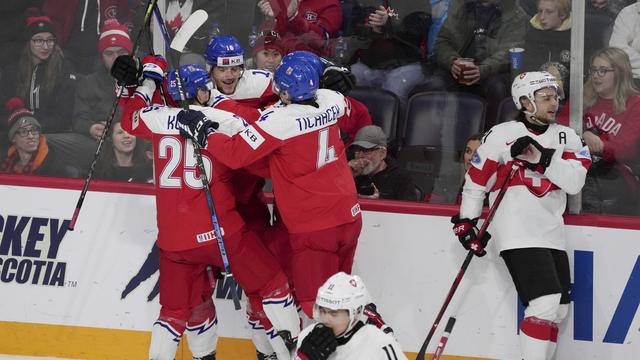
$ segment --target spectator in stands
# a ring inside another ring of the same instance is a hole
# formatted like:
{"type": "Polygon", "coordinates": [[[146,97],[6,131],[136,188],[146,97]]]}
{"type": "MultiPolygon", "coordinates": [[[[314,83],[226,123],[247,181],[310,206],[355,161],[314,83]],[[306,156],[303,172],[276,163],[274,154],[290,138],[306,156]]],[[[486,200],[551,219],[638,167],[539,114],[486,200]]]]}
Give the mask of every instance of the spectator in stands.
{"type": "MultiPolygon", "coordinates": [[[[640,91],[634,86],[629,58],[623,50],[616,48],[604,48],[594,54],[589,70],[590,76],[584,87],[584,126],[583,139],[588,146],[594,162],[589,170],[583,192],[583,211],[599,213],[636,214],[638,210],[638,183],[637,176],[640,172],[640,91]]],[[[568,123],[569,106],[565,106],[558,122],[564,124],[568,123]]]]}
{"type": "Polygon", "coordinates": [[[385,6],[380,5],[380,0],[361,1],[366,5],[378,4],[376,6],[363,6],[364,13],[362,18],[353,20],[356,24],[350,24],[351,33],[348,34],[348,59],[336,59],[340,61],[347,60],[360,86],[380,87],[397,94],[402,103],[406,103],[409,92],[412,88],[425,80],[422,63],[427,57],[427,33],[431,23],[430,4],[417,1],[387,1],[385,6]]]}
{"type": "Polygon", "coordinates": [[[11,145],[8,150],[6,157],[0,166],[0,172],[16,174],[54,176],[74,176],[78,173],[63,163],[52,148],[48,146],[46,137],[41,131],[41,125],[32,112],[26,109],[24,102],[18,98],[11,98],[7,104],[7,109],[10,114],[8,120],[9,129],[8,135],[11,145]]]}
{"type": "Polygon", "coordinates": [[[571,0],[537,0],[537,14],[532,17],[527,27],[524,46],[525,52],[523,69],[526,71],[538,71],[541,65],[550,61],[559,63],[568,69],[570,64],[571,56],[570,50],[571,46],[571,0]]]}
{"type": "MultiPolygon", "coordinates": [[[[78,81],[73,114],[73,131],[97,140],[101,137],[105,124],[111,114],[116,91],[114,79],[110,75],[111,66],[118,56],[131,54],[133,45],[128,33],[128,28],[118,23],[114,18],[106,21],[102,29],[98,43],[98,51],[101,55],[103,66],[96,71],[78,81]]],[[[115,118],[120,119],[120,108],[116,113],[115,118]]]]}
{"type": "Polygon", "coordinates": [[[610,40],[609,45],[613,47],[617,47],[625,51],[629,57],[633,73],[634,80],[637,87],[640,87],[640,1],[637,2],[622,9],[616,18],[610,40]]]}
{"type": "Polygon", "coordinates": [[[256,42],[256,46],[253,50],[253,56],[254,68],[259,69],[267,70],[273,73],[281,61],[284,54],[284,50],[280,41],[280,38],[277,32],[273,31],[266,31],[260,33],[259,37],[256,42]]]}
{"type": "MultiPolygon", "coordinates": [[[[614,17],[626,6],[636,0],[586,0],[586,9],[587,13],[603,13],[610,17],[614,17]]],[[[537,9],[537,0],[519,0],[519,3],[523,10],[530,16],[535,16],[537,9]]]]}
{"type": "Polygon", "coordinates": [[[27,27],[24,36],[24,47],[16,62],[12,63],[5,69],[2,82],[4,98],[16,96],[24,100],[30,109],[39,120],[42,132],[47,133],[66,132],[71,130],[71,125],[75,87],[75,75],[66,61],[57,39],[52,23],[48,17],[31,11],[26,20],[27,27]]]}
{"type": "Polygon", "coordinates": [[[280,34],[285,54],[297,50],[307,50],[326,57],[329,53],[328,39],[336,37],[342,25],[342,9],[338,0],[261,0],[256,3],[259,9],[265,17],[265,22],[262,26],[263,29],[274,30],[280,34]],[[286,8],[280,7],[281,2],[285,4],[286,8]]]}
{"type": "Polygon", "coordinates": [[[395,160],[387,156],[387,138],[382,129],[374,124],[362,128],[358,131],[351,146],[356,157],[348,162],[354,176],[359,196],[363,198],[420,201],[422,196],[413,182],[409,174],[399,167],[395,160]]]}
{"type": "Polygon", "coordinates": [[[459,161],[460,165],[458,169],[453,168],[450,172],[443,174],[436,179],[433,190],[431,194],[427,194],[426,201],[433,203],[439,203],[460,204],[462,189],[465,179],[465,175],[471,166],[471,161],[478,147],[480,146],[483,135],[481,132],[470,136],[465,142],[465,147],[460,153],[459,161]]]}
{"type": "Polygon", "coordinates": [[[99,67],[99,55],[95,48],[100,32],[100,28],[108,19],[119,19],[121,23],[129,23],[131,16],[128,0],[104,0],[98,1],[86,0],[82,1],[74,0],[43,0],[42,10],[49,16],[57,32],[59,46],[63,49],[67,60],[71,63],[74,72],[85,75],[93,72],[99,67]]]}
{"type": "Polygon", "coordinates": [[[133,182],[151,182],[153,178],[152,167],[145,150],[144,140],[139,139],[123,130],[118,117],[112,125],[111,130],[106,142],[100,158],[96,166],[96,178],[103,179],[133,182]]]}
{"type": "Polygon", "coordinates": [[[413,93],[424,91],[444,90],[476,93],[487,100],[487,126],[492,126],[497,114],[497,109],[501,100],[510,94],[509,48],[524,46],[526,16],[515,3],[515,0],[470,0],[454,2],[450,6],[448,16],[436,39],[435,52],[437,67],[425,83],[414,88],[413,93]],[[465,62],[463,58],[473,59],[465,62]]]}
{"type": "Polygon", "coordinates": [[[569,69],[562,64],[558,62],[550,61],[552,62],[547,62],[541,65],[538,69],[533,69],[536,71],[546,71],[555,77],[559,85],[563,90],[566,98],[560,99],[560,106],[558,111],[561,111],[563,105],[569,97],[569,69]]]}

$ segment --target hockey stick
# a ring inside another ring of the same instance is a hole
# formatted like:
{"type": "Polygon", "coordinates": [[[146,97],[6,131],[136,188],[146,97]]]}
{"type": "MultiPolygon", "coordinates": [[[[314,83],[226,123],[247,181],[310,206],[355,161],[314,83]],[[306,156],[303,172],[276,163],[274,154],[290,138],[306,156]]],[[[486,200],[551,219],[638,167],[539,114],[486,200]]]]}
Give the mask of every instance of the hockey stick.
{"type": "MultiPolygon", "coordinates": [[[[459,271],[456,276],[443,304],[421,348],[417,355],[416,360],[424,360],[427,347],[430,341],[457,289],[470,263],[474,256],[474,251],[470,249],[459,271]]],[[[491,207],[485,220],[477,234],[477,238],[481,239],[486,231],[494,215],[506,192],[509,183],[521,165],[517,162],[514,161],[509,174],[505,179],[491,207]]]]}
{"type": "MultiPolygon", "coordinates": [[[[200,172],[200,176],[205,194],[206,199],[220,253],[222,257],[225,273],[230,286],[235,310],[241,310],[240,300],[237,291],[237,283],[232,274],[221,229],[219,225],[217,214],[209,186],[209,180],[207,177],[202,157],[200,145],[195,139],[191,139],[194,149],[197,166],[200,172]]],[[[183,52],[187,42],[196,31],[206,22],[208,15],[203,9],[193,12],[177,32],[173,40],[169,43],[169,47],[179,53],[183,52]]],[[[169,54],[176,69],[176,74],[177,84],[181,100],[180,99],[181,106],[185,111],[190,109],[184,93],[183,81],[178,70],[178,63],[177,59],[173,59],[173,54],[169,54]]],[[[157,6],[153,10],[164,38],[167,42],[170,38],[157,6]]]]}
{"type": "MultiPolygon", "coordinates": [[[[91,181],[95,167],[100,156],[101,151],[106,137],[112,124],[118,105],[119,101],[123,94],[124,86],[121,86],[113,103],[109,117],[103,129],[98,145],[94,154],[94,158],[91,164],[73,214],[68,226],[68,230],[73,231],[91,181]]],[[[140,28],[133,44],[133,49],[132,54],[136,53],[139,45],[139,41],[142,33],[149,25],[153,8],[156,7],[157,0],[149,0],[146,8],[142,27],[140,28]]]]}

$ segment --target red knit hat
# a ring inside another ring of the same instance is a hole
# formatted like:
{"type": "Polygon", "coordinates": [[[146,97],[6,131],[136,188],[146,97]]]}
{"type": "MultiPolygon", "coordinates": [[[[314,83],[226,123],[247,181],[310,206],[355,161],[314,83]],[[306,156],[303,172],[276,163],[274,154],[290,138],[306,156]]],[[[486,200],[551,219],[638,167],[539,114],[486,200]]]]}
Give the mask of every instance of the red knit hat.
{"type": "Polygon", "coordinates": [[[98,48],[100,55],[108,47],[120,46],[127,49],[130,54],[134,48],[128,32],[128,27],[119,23],[116,19],[107,19],[102,27],[98,42],[98,48]]]}
{"type": "Polygon", "coordinates": [[[279,33],[275,31],[264,31],[260,33],[259,37],[256,42],[256,46],[254,49],[254,55],[263,50],[264,49],[273,49],[278,51],[281,55],[285,55],[284,49],[280,41],[279,33]]]}
{"type": "Polygon", "coordinates": [[[13,97],[7,102],[6,107],[9,114],[8,123],[9,128],[8,135],[9,139],[11,140],[15,134],[18,129],[27,125],[31,125],[36,127],[41,128],[40,124],[34,116],[33,112],[29,111],[26,107],[24,103],[21,99],[17,97],[13,97]]]}
{"type": "Polygon", "coordinates": [[[26,28],[24,33],[26,38],[30,38],[34,35],[40,33],[49,32],[55,36],[56,32],[50,18],[35,8],[28,8],[26,15],[26,28]]]}

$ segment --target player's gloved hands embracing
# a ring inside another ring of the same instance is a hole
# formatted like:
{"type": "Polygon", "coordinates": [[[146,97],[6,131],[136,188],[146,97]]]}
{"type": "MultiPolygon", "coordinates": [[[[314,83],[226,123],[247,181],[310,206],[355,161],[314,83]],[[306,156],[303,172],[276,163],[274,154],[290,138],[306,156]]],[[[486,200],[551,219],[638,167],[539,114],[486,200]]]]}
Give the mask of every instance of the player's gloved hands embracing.
{"type": "Polygon", "coordinates": [[[333,66],[328,66],[324,71],[320,79],[320,88],[333,90],[339,92],[344,95],[346,95],[355,87],[356,79],[349,69],[345,67],[333,66]]]}
{"type": "Polygon", "coordinates": [[[541,145],[535,140],[529,136],[524,136],[519,138],[511,145],[510,150],[511,156],[512,158],[521,160],[526,162],[528,167],[534,169],[536,165],[540,165],[545,169],[550,165],[555,149],[546,148],[541,145]]]}
{"type": "Polygon", "coordinates": [[[152,79],[158,83],[162,83],[167,71],[168,65],[166,60],[160,55],[148,55],[143,58],[141,63],[142,67],[142,77],[152,79]]]}
{"type": "Polygon", "coordinates": [[[313,329],[304,339],[298,350],[296,359],[301,360],[325,360],[336,350],[338,343],[331,329],[320,323],[319,322],[313,329]]]}
{"type": "Polygon", "coordinates": [[[111,68],[111,75],[117,80],[119,85],[129,86],[135,86],[139,85],[139,79],[141,74],[140,70],[140,65],[139,61],[135,56],[127,55],[121,55],[116,58],[111,68]]]}
{"type": "Polygon", "coordinates": [[[181,110],[177,116],[178,128],[182,137],[196,141],[202,148],[205,148],[207,144],[207,139],[208,135],[214,132],[218,128],[219,124],[206,118],[202,112],[194,110],[181,110]]]}
{"type": "Polygon", "coordinates": [[[451,222],[454,224],[453,229],[454,233],[458,238],[463,247],[468,250],[472,250],[479,257],[486,255],[486,251],[484,249],[492,235],[485,231],[483,238],[479,239],[478,238],[474,228],[477,222],[477,219],[470,219],[466,218],[462,219],[457,214],[451,218],[451,222]]]}

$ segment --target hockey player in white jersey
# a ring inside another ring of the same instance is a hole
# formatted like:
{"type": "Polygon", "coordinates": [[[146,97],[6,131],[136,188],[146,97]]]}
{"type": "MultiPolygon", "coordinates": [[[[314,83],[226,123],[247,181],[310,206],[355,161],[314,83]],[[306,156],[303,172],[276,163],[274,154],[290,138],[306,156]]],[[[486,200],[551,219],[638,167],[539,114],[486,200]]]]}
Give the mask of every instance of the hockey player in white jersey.
{"type": "Polygon", "coordinates": [[[244,70],[244,59],[243,55],[244,51],[235,37],[228,35],[220,35],[212,37],[205,52],[204,56],[209,66],[211,66],[210,74],[215,83],[216,88],[223,94],[240,103],[255,108],[263,108],[274,103],[278,100],[278,96],[272,91],[272,81],[273,77],[271,72],[257,69],[249,70],[244,70]]]}
{"type": "Polygon", "coordinates": [[[559,100],[564,95],[554,76],[546,72],[527,72],[516,77],[512,85],[512,98],[520,112],[516,120],[497,125],[488,131],[471,162],[472,166],[466,175],[459,215],[453,216],[454,232],[466,249],[473,249],[477,256],[484,256],[487,238],[477,239],[474,228],[481,211],[486,192],[492,204],[514,161],[524,162],[512,179],[490,226],[497,249],[505,262],[520,298],[526,307],[524,318],[520,325],[520,340],[522,359],[527,360],[544,360],[552,358],[556,347],[559,324],[566,315],[570,298],[570,274],[568,258],[565,249],[565,237],[563,217],[567,194],[577,194],[584,185],[586,174],[591,162],[589,150],[572,129],[555,123],[559,100]]]}
{"type": "Polygon", "coordinates": [[[370,297],[361,278],[357,276],[339,272],[332,276],[319,288],[313,310],[314,319],[318,323],[310,325],[302,331],[299,337],[296,356],[296,360],[390,360],[407,359],[396,340],[389,334],[385,333],[374,325],[366,324],[367,318],[364,313],[365,305],[370,303],[370,297]]]}

